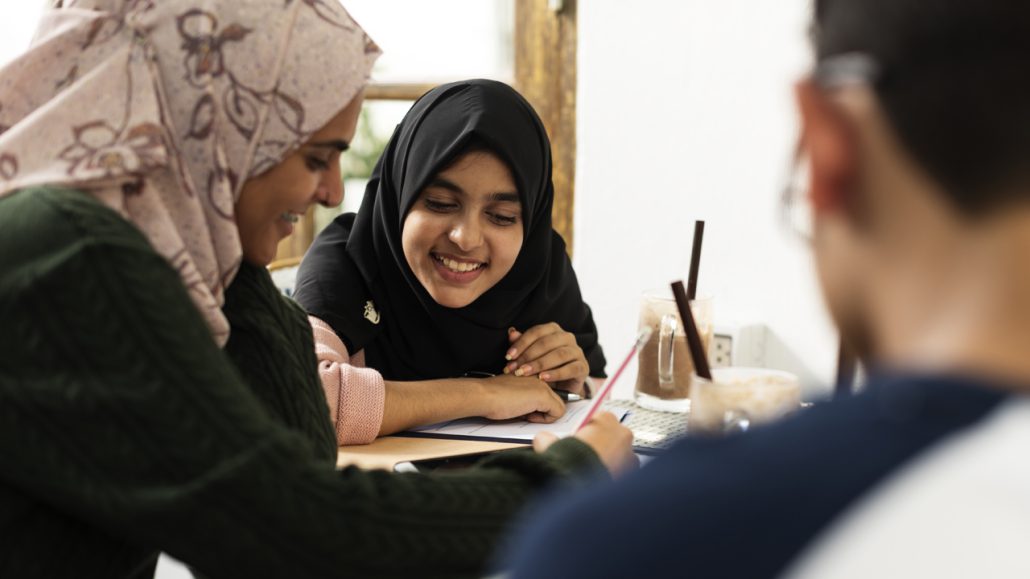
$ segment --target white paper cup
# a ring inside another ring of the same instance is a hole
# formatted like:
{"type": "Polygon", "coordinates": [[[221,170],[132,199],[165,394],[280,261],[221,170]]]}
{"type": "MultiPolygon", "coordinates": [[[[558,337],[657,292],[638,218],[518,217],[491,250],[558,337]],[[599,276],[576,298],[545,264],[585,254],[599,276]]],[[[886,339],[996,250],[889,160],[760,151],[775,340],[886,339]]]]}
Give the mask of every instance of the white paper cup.
{"type": "Polygon", "coordinates": [[[691,403],[688,427],[690,432],[716,433],[748,430],[751,426],[777,420],[797,410],[801,404],[799,379],[793,374],[783,371],[760,368],[731,367],[714,369],[712,381],[695,376],[692,382],[690,395],[691,403]]]}

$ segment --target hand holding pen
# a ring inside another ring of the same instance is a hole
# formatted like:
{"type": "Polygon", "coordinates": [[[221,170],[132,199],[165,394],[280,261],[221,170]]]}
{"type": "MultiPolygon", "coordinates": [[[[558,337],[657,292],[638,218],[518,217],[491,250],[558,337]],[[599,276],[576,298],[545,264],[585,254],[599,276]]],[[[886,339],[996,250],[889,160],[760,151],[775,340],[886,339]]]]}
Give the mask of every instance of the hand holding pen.
{"type": "MultiPolygon", "coordinates": [[[[597,453],[598,457],[614,477],[634,470],[640,463],[632,450],[633,433],[626,427],[610,412],[603,411],[596,414],[590,422],[573,435],[588,445],[597,453]]],[[[537,452],[543,452],[560,438],[549,432],[541,432],[534,438],[533,447],[537,452]]]]}

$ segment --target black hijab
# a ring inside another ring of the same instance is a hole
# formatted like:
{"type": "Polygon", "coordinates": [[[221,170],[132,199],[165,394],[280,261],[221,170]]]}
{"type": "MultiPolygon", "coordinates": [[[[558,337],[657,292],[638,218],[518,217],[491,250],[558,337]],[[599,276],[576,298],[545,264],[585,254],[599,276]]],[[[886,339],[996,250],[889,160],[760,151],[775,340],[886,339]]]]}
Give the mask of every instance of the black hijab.
{"type": "Polygon", "coordinates": [[[359,212],[340,215],[317,238],[300,265],[295,297],[310,314],[327,322],[353,353],[364,348],[367,366],[377,369],[387,380],[417,380],[458,377],[470,372],[501,373],[509,343],[506,329],[513,326],[522,332],[537,324],[554,322],[574,334],[588,361],[591,376],[604,376],[605,362],[589,307],[584,303],[562,239],[552,228],[551,213],[554,193],[550,144],[540,118],[523,97],[502,82],[472,80],[441,85],[420,98],[399,124],[370,178],[359,212]],[[513,267],[504,278],[468,306],[455,309],[438,305],[411,271],[401,247],[401,230],[407,213],[428,181],[474,144],[484,146],[504,161],[512,172],[522,204],[524,241],[513,267]]]}

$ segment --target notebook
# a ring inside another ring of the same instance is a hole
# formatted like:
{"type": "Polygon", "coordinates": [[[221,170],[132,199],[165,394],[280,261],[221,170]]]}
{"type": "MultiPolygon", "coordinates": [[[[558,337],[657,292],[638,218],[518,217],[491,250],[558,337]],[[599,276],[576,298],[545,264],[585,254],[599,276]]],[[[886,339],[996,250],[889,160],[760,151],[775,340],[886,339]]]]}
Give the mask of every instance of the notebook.
{"type": "MultiPolygon", "coordinates": [[[[530,444],[535,435],[541,432],[551,432],[561,437],[571,436],[589,409],[591,400],[568,402],[565,414],[558,421],[548,424],[532,423],[519,419],[504,421],[493,421],[481,418],[468,418],[449,421],[426,426],[400,433],[394,436],[424,438],[457,439],[530,444]]],[[[634,432],[634,450],[639,453],[656,454],[686,433],[686,418],[684,414],[657,412],[638,407],[629,399],[603,402],[602,409],[611,412],[634,432]]]]}
{"type": "MultiPolygon", "coordinates": [[[[571,436],[589,410],[592,400],[582,400],[567,403],[565,414],[555,422],[547,424],[529,422],[521,418],[502,421],[494,421],[483,418],[467,418],[448,421],[422,427],[399,433],[395,436],[431,438],[452,438],[481,441],[531,443],[536,434],[543,432],[551,432],[560,437],[571,436]]],[[[625,408],[613,412],[621,421],[628,412],[625,408]]]]}

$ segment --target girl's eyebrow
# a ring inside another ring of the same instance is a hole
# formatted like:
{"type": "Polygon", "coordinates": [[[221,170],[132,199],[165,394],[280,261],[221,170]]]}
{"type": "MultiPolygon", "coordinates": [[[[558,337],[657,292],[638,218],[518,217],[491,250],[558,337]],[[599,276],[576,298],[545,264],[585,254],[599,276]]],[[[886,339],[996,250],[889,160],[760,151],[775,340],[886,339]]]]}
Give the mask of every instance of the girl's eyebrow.
{"type": "Polygon", "coordinates": [[[342,153],[349,149],[349,143],[341,139],[334,140],[310,143],[307,145],[311,147],[328,148],[335,149],[342,153]]]}
{"type": "Polygon", "coordinates": [[[518,193],[508,192],[498,192],[490,195],[490,199],[494,201],[503,202],[507,202],[520,203],[520,199],[518,193]]]}
{"type": "MultiPolygon", "coordinates": [[[[468,194],[457,184],[443,177],[437,176],[428,183],[427,187],[437,187],[445,189],[459,195],[464,196],[468,194]]],[[[504,202],[521,203],[519,195],[514,192],[497,192],[489,195],[490,200],[496,202],[504,202]]]]}
{"type": "Polygon", "coordinates": [[[449,180],[442,177],[436,176],[428,183],[427,187],[439,187],[460,195],[466,195],[465,191],[457,184],[449,180]]]}

